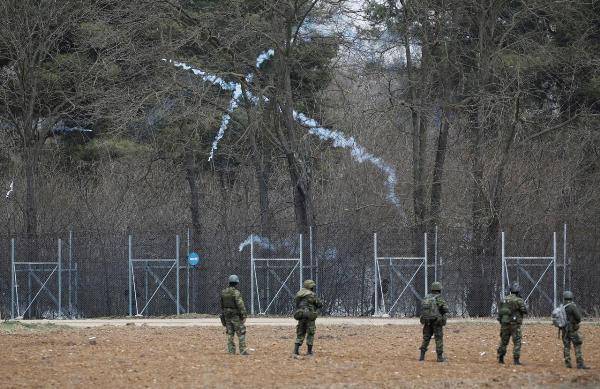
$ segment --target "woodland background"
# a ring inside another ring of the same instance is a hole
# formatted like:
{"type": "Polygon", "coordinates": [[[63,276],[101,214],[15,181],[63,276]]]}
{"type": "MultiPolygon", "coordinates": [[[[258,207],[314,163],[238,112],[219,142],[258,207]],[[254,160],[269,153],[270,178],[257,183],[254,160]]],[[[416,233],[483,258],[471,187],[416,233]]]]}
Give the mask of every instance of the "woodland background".
{"type": "MultiPolygon", "coordinates": [[[[2,0],[0,8],[0,180],[9,195],[0,198],[3,299],[10,280],[8,238],[15,236],[30,242],[60,236],[71,230],[93,243],[81,256],[95,269],[81,282],[122,295],[122,281],[115,281],[116,263],[126,262],[126,234],[152,231],[152,236],[169,236],[191,229],[192,246],[208,256],[206,278],[193,292],[212,296],[223,275],[236,270],[248,278],[247,255],[236,248],[251,232],[267,237],[287,238],[314,229],[319,255],[337,256],[335,261],[322,262],[323,288],[329,284],[331,312],[364,313],[371,297],[372,233],[388,231],[391,245],[421,255],[423,232],[433,233],[436,225],[447,243],[439,251],[450,258],[447,285],[456,296],[455,314],[478,316],[491,314],[499,282],[499,233],[504,230],[515,240],[514,249],[528,256],[551,251],[551,233],[568,224],[572,287],[584,300],[587,314],[597,314],[600,243],[600,3],[594,1],[496,0],[345,1],[341,0],[139,0],[2,0]],[[311,135],[291,117],[294,108],[320,121],[324,126],[345,134],[396,169],[399,208],[386,200],[385,175],[366,162],[357,163],[348,151],[311,135]],[[161,59],[174,59],[237,83],[270,99],[256,106],[243,98],[211,162],[207,156],[232,95],[161,59]],[[275,56],[257,70],[256,57],[271,47],[275,56]],[[361,294],[341,304],[344,286],[354,291],[361,285],[361,294]],[[252,71],[256,75],[250,84],[243,77],[252,71]]],[[[109,297],[104,314],[122,312],[109,297]]],[[[198,303],[193,310],[212,311],[215,305],[198,303]]]]}

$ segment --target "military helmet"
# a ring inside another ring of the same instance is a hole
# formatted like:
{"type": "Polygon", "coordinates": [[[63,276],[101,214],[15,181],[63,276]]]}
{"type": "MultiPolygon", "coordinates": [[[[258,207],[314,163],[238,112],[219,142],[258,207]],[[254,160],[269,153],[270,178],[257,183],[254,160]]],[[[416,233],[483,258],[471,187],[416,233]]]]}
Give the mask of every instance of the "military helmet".
{"type": "Polygon", "coordinates": [[[563,299],[566,300],[572,300],[573,298],[573,293],[570,291],[564,291],[563,295],[563,299]]]}
{"type": "Polygon", "coordinates": [[[510,288],[510,292],[515,294],[519,294],[521,292],[521,288],[519,284],[515,282],[516,283],[511,284],[510,288]]]}
{"type": "Polygon", "coordinates": [[[441,292],[442,288],[442,284],[441,283],[436,281],[432,283],[430,288],[432,292],[436,291],[441,292]]]}
{"type": "Polygon", "coordinates": [[[234,274],[229,276],[228,281],[230,283],[234,283],[238,284],[240,281],[239,282],[239,277],[236,275],[234,274]]]}
{"type": "Polygon", "coordinates": [[[315,281],[308,279],[303,282],[303,287],[307,289],[312,290],[316,285],[315,281]]]}

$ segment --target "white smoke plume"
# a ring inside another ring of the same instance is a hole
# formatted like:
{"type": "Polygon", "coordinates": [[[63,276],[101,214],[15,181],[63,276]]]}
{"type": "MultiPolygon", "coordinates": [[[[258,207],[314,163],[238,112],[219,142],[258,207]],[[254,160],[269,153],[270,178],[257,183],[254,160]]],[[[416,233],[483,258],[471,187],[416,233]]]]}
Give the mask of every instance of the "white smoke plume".
{"type": "Polygon", "coordinates": [[[346,148],[351,150],[351,154],[356,161],[360,163],[367,161],[371,163],[386,175],[387,199],[400,210],[400,202],[396,194],[395,189],[397,183],[397,179],[395,169],[391,166],[384,162],[381,158],[377,157],[370,153],[363,147],[357,143],[353,137],[347,137],[340,133],[323,127],[315,120],[295,111],[294,110],[293,114],[296,121],[302,125],[308,127],[310,134],[318,136],[320,139],[333,141],[333,146],[336,147],[346,148]]]}
{"type": "Polygon", "coordinates": [[[258,244],[260,246],[266,249],[270,250],[274,250],[274,247],[269,240],[269,239],[261,237],[257,235],[250,235],[246,240],[239,245],[239,251],[241,252],[244,248],[252,243],[258,244]]]}
{"type": "Polygon", "coordinates": [[[211,161],[218,146],[219,141],[223,138],[226,128],[227,128],[231,118],[230,114],[239,106],[239,100],[242,94],[242,89],[240,84],[236,84],[236,87],[233,93],[232,99],[230,101],[229,106],[227,112],[223,115],[220,127],[218,132],[213,142],[208,160],[211,161]]]}
{"type": "Polygon", "coordinates": [[[190,70],[196,75],[202,78],[204,81],[209,82],[220,87],[221,89],[226,90],[232,91],[236,89],[237,83],[224,81],[223,79],[215,75],[210,74],[186,64],[182,62],[173,61],[171,60],[163,59],[163,61],[173,64],[176,67],[178,67],[184,70],[190,70]]]}
{"type": "Polygon", "coordinates": [[[270,49],[260,54],[257,58],[256,63],[256,67],[257,69],[267,60],[274,56],[275,53],[273,49],[270,49]]]}
{"type": "MultiPolygon", "coordinates": [[[[240,83],[231,82],[227,82],[218,76],[207,73],[199,69],[194,68],[184,63],[164,59],[162,60],[172,64],[185,70],[191,70],[195,75],[199,76],[204,80],[220,87],[224,90],[234,91],[229,104],[227,112],[223,115],[220,127],[216,136],[212,144],[208,161],[212,161],[219,142],[223,137],[231,119],[231,113],[239,107],[240,99],[242,95],[242,88],[240,83]]],[[[263,63],[274,55],[274,49],[270,49],[258,55],[256,62],[256,68],[258,69],[263,63]]],[[[249,73],[245,78],[246,82],[251,83],[253,79],[253,74],[249,73]]],[[[257,98],[248,93],[246,94],[254,104],[257,104],[257,98]]]]}
{"type": "Polygon", "coordinates": [[[7,191],[6,195],[7,200],[13,191],[14,189],[14,181],[11,181],[8,192],[7,191]]]}
{"type": "MultiPolygon", "coordinates": [[[[308,117],[304,114],[293,111],[294,119],[303,126],[307,127],[310,134],[317,136],[321,139],[333,141],[333,146],[350,149],[354,159],[360,163],[368,161],[386,175],[387,199],[403,213],[400,203],[395,191],[397,180],[395,169],[380,158],[373,155],[355,141],[353,137],[348,137],[336,131],[322,127],[316,120],[308,117]]],[[[219,77],[194,68],[184,63],[167,60],[163,60],[172,64],[185,70],[191,70],[196,75],[200,76],[203,80],[219,86],[224,90],[233,91],[233,95],[228,108],[227,113],[223,116],[220,128],[212,145],[209,162],[213,157],[219,142],[223,137],[226,129],[231,119],[230,115],[239,105],[239,100],[242,95],[242,89],[240,83],[226,82],[219,77]]],[[[274,49],[269,49],[258,56],[256,62],[256,67],[259,68],[267,60],[274,56],[274,49]]],[[[253,95],[250,91],[246,91],[246,96],[254,105],[258,104],[259,98],[253,95]]],[[[250,237],[240,245],[240,252],[246,245],[250,244],[250,237]]],[[[249,84],[254,77],[251,73],[246,76],[246,80],[249,84]]],[[[262,96],[262,100],[268,102],[268,97],[262,96]]],[[[255,240],[260,238],[255,237],[255,240]]]]}

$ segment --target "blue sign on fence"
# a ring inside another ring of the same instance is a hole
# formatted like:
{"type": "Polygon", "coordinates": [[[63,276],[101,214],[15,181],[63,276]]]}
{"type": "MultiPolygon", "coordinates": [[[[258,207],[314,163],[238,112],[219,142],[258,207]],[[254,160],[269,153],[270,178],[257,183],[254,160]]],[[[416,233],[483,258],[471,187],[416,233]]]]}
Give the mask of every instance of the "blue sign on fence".
{"type": "Polygon", "coordinates": [[[188,262],[190,266],[194,267],[198,265],[200,261],[200,258],[198,254],[194,252],[190,252],[188,256],[188,262]]]}

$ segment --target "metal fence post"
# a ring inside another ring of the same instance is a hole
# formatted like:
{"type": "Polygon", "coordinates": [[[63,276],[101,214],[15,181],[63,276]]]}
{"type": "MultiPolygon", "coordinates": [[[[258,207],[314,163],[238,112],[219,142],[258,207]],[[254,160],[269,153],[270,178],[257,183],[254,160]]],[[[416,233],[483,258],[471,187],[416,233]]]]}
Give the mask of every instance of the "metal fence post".
{"type": "Polygon", "coordinates": [[[75,267],[75,279],[74,284],[75,282],[74,299],[74,306],[77,307],[78,305],[78,283],[79,281],[78,266],[76,261],[74,265],[75,267]]]}
{"type": "Polygon", "coordinates": [[[132,303],[133,303],[132,298],[132,242],[132,235],[129,235],[128,238],[128,295],[128,306],[129,316],[133,316],[132,303]]]}
{"type": "Polygon", "coordinates": [[[62,316],[62,239],[58,238],[58,261],[57,265],[58,275],[58,294],[57,298],[58,312],[58,317],[61,318],[62,316]]]}
{"type": "Polygon", "coordinates": [[[566,289],[566,283],[567,263],[567,226],[566,222],[563,226],[563,283],[563,293],[566,289]]]}
{"type": "Polygon", "coordinates": [[[300,260],[299,264],[300,270],[300,276],[299,278],[300,282],[300,286],[298,287],[302,288],[303,280],[303,235],[301,234],[300,233],[299,238],[300,249],[299,252],[300,256],[299,260],[300,260]]]}
{"type": "Polygon", "coordinates": [[[254,294],[255,282],[254,278],[255,274],[254,261],[254,248],[253,241],[254,243],[253,234],[251,234],[250,237],[250,241],[251,249],[250,247],[251,255],[251,271],[250,275],[251,281],[251,314],[253,315],[255,314],[254,305],[254,294]]]}
{"type": "Polygon", "coordinates": [[[374,301],[373,314],[378,316],[379,312],[378,297],[378,292],[377,288],[379,273],[378,275],[377,258],[377,233],[374,233],[374,301]]]}
{"type": "Polygon", "coordinates": [[[190,241],[190,230],[188,227],[187,232],[187,256],[186,265],[187,263],[186,270],[186,298],[187,312],[189,315],[190,311],[190,271],[189,256],[191,252],[190,241]]]}
{"type": "Polygon", "coordinates": [[[424,278],[425,284],[424,288],[425,294],[426,296],[428,293],[428,260],[427,233],[424,233],[424,265],[425,263],[424,272],[424,278]]]}
{"type": "Polygon", "coordinates": [[[312,250],[313,238],[312,224],[310,227],[309,225],[309,251],[310,271],[310,278],[316,281],[314,277],[313,262],[313,254],[312,250]]]}
{"type": "Polygon", "coordinates": [[[553,231],[553,295],[554,293],[553,301],[554,299],[553,304],[554,304],[553,308],[557,308],[557,233],[553,231]]]}
{"type": "Polygon", "coordinates": [[[72,274],[73,270],[72,259],[72,232],[70,229],[69,234],[69,249],[68,253],[69,257],[68,274],[68,303],[69,311],[73,310],[72,309],[72,274]]]}
{"type": "MultiPolygon", "coordinates": [[[[316,289],[317,294],[319,295],[320,288],[319,283],[319,264],[318,260],[319,256],[317,254],[314,258],[315,275],[316,289]]],[[[310,250],[311,260],[312,262],[314,248],[313,231],[312,227],[311,225],[310,232],[311,236],[310,234],[311,239],[310,244],[310,250]]]]}
{"type": "Polygon", "coordinates": [[[15,318],[14,314],[15,302],[15,285],[16,287],[15,280],[16,275],[15,268],[15,240],[13,237],[11,240],[11,319],[15,318]]]}
{"type": "Polygon", "coordinates": [[[506,276],[505,271],[506,273],[505,266],[505,234],[503,230],[501,233],[501,276],[502,280],[501,285],[501,298],[504,298],[505,294],[505,278],[506,276]]]}
{"type": "Polygon", "coordinates": [[[436,224],[434,231],[434,265],[434,281],[438,281],[438,228],[436,224]]]}
{"type": "Polygon", "coordinates": [[[176,238],[176,311],[178,316],[180,313],[180,279],[179,281],[180,273],[180,255],[179,251],[180,247],[180,237],[177,233],[176,238]]]}

